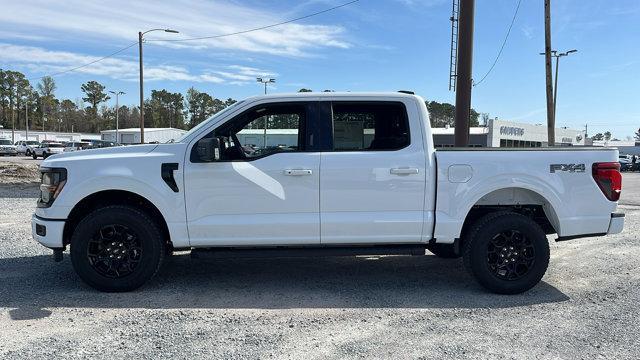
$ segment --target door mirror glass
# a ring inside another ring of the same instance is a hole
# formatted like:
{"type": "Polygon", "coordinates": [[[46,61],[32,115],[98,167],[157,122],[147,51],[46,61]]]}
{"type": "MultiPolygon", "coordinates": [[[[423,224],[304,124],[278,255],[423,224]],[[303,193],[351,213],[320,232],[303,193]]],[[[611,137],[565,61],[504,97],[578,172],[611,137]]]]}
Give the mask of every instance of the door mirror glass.
{"type": "Polygon", "coordinates": [[[220,140],[215,137],[211,138],[204,138],[199,140],[196,145],[197,151],[198,156],[201,161],[205,162],[209,162],[218,161],[220,158],[220,140]]]}

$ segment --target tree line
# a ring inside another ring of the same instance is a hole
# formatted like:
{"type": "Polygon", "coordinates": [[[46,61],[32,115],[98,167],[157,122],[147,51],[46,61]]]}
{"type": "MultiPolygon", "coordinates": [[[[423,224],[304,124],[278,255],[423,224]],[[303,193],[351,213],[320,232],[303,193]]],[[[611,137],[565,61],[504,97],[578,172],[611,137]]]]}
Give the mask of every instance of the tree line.
{"type": "MultiPolygon", "coordinates": [[[[34,130],[98,133],[102,130],[115,128],[116,111],[115,106],[106,105],[111,98],[105,86],[96,81],[88,81],[80,86],[82,96],[74,101],[70,99],[61,99],[56,96],[57,85],[54,79],[48,76],[42,77],[34,87],[22,72],[0,69],[0,125],[5,129],[24,130],[28,119],[29,129],[34,130]]],[[[190,129],[219,111],[236,102],[233,98],[220,99],[191,87],[184,94],[171,92],[164,89],[151,91],[151,97],[144,102],[145,118],[145,127],[170,127],[182,129],[190,129]]],[[[453,127],[455,120],[455,105],[433,101],[426,101],[426,105],[430,113],[431,125],[435,127],[453,127]]],[[[120,105],[118,111],[119,128],[139,127],[140,112],[138,106],[120,105]]],[[[281,116],[269,118],[269,128],[292,128],[297,127],[296,119],[290,117],[281,116]]],[[[481,114],[471,108],[470,126],[479,126],[480,116],[486,122],[489,114],[481,114]]],[[[312,90],[304,88],[298,92],[311,92],[312,90]]],[[[323,90],[328,93],[333,90],[323,90]]]]}
{"type": "MultiPolygon", "coordinates": [[[[96,81],[88,81],[80,86],[82,96],[74,100],[56,98],[57,85],[54,79],[47,76],[41,78],[34,87],[22,72],[0,69],[0,125],[5,129],[24,130],[28,121],[29,129],[34,130],[97,133],[102,130],[115,128],[116,108],[106,104],[111,98],[105,86],[96,81]]],[[[184,94],[171,92],[164,89],[151,91],[151,97],[144,102],[145,118],[145,127],[172,127],[182,129],[190,129],[217,112],[237,101],[230,98],[222,100],[192,87],[184,94]]],[[[119,105],[118,118],[120,128],[139,127],[140,114],[139,106],[119,105]]]]}

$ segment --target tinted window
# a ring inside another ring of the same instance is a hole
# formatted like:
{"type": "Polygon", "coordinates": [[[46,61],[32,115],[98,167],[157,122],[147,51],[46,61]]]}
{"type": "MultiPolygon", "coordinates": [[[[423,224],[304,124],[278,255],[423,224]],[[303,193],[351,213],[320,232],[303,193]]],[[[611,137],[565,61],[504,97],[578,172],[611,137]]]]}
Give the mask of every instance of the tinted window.
{"type": "Polygon", "coordinates": [[[406,110],[403,104],[391,102],[359,103],[350,102],[346,103],[334,102],[332,106],[333,120],[333,149],[340,151],[369,151],[396,150],[406,147],[410,143],[409,130],[406,110]]]}
{"type": "Polygon", "coordinates": [[[292,104],[270,104],[254,108],[229,121],[207,136],[216,136],[221,142],[221,160],[248,160],[266,156],[276,153],[298,151],[304,150],[304,127],[307,117],[307,103],[294,103],[292,104]]]}

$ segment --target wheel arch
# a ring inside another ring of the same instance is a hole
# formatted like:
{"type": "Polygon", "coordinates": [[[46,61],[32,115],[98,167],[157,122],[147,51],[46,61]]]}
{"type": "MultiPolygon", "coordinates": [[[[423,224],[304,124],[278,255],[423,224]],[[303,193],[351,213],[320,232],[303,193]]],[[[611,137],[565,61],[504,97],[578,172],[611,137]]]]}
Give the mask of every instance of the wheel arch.
{"type": "Polygon", "coordinates": [[[557,211],[557,206],[545,196],[534,190],[518,186],[503,188],[489,191],[475,199],[473,203],[467,211],[460,233],[460,238],[463,239],[470,226],[478,219],[490,213],[500,211],[510,211],[528,216],[542,227],[546,234],[559,233],[561,226],[557,211]]]}
{"type": "Polygon", "coordinates": [[[114,190],[104,190],[96,192],[86,196],[75,205],[70,212],[65,223],[63,234],[63,244],[68,245],[74,230],[80,221],[93,210],[99,208],[111,205],[127,205],[135,207],[148,213],[151,217],[158,225],[169,249],[173,248],[171,237],[166,219],[158,208],[149,200],[143,196],[130,191],[113,189],[114,190]]]}

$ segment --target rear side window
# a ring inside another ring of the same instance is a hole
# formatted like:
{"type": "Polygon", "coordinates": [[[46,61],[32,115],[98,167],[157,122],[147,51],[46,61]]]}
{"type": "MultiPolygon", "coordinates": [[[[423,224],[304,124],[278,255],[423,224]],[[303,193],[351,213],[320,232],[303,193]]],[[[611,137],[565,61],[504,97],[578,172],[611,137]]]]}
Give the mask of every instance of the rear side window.
{"type": "Polygon", "coordinates": [[[338,151],[386,151],[402,149],[410,144],[410,138],[407,114],[404,104],[397,102],[332,102],[333,128],[333,150],[338,151]]]}

